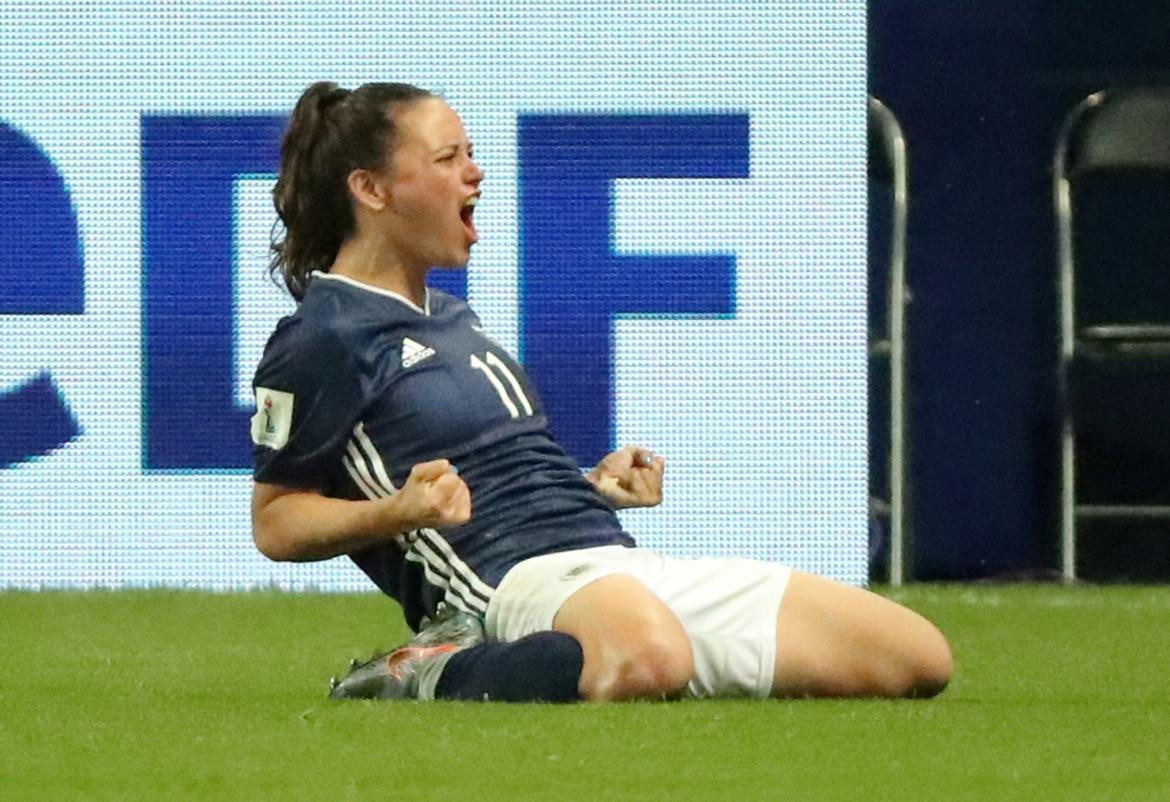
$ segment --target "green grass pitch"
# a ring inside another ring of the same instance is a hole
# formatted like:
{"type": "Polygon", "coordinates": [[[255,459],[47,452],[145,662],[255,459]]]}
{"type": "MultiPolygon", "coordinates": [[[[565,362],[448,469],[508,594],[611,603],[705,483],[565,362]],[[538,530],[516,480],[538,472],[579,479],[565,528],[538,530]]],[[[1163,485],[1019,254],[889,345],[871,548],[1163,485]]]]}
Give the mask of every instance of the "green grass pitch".
{"type": "Polygon", "coordinates": [[[378,595],[213,594],[171,591],[0,593],[0,800],[552,800],[1170,800],[1170,588],[1018,586],[920,586],[890,594],[936,621],[953,643],[958,668],[951,687],[935,701],[701,701],[571,706],[447,703],[330,702],[324,697],[328,675],[342,672],[349,658],[391,645],[405,634],[396,607],[378,595]]]}

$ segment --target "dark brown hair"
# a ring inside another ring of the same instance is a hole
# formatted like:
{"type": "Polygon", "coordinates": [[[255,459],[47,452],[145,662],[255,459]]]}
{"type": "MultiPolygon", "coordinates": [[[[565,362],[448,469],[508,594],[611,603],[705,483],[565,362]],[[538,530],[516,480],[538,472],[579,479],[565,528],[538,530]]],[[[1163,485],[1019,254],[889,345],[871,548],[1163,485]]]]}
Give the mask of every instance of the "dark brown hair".
{"type": "Polygon", "coordinates": [[[280,173],[273,191],[274,204],[283,228],[283,238],[273,237],[270,271],[274,279],[279,275],[296,301],[302,300],[311,271],[329,271],[342,243],[354,232],[355,219],[347,182],[353,169],[377,169],[384,166],[386,155],[392,151],[395,134],[393,109],[435,95],[413,85],[394,83],[367,83],[352,91],[331,82],[318,82],[308,87],[297,102],[282,142],[280,173]]]}

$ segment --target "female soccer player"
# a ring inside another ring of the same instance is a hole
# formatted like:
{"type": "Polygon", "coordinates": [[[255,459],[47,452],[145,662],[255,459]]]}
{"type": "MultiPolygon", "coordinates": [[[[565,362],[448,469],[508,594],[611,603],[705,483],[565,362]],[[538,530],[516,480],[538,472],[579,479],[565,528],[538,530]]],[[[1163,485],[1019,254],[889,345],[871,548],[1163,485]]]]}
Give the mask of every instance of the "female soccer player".
{"type": "Polygon", "coordinates": [[[429,269],[465,266],[478,235],[473,219],[483,177],[460,118],[440,97],[406,84],[365,84],[352,92],[324,82],[309,86],[296,105],[283,143],[281,171],[273,196],[286,233],[274,248],[274,264],[299,306],[272,334],[255,377],[253,534],[259,550],[273,560],[319,560],[347,554],[383,591],[400,602],[415,640],[356,668],[333,690],[335,696],[571,701],[727,695],[786,696],[932,696],[946,687],[953,666],[949,646],[931,622],[881,596],[774,564],[745,560],[674,560],[639,548],[619,524],[614,508],[656,505],[661,501],[664,460],[639,447],[621,448],[584,474],[551,436],[538,398],[522,367],[482,332],[478,318],[463,301],[425,287],[429,269]]]}

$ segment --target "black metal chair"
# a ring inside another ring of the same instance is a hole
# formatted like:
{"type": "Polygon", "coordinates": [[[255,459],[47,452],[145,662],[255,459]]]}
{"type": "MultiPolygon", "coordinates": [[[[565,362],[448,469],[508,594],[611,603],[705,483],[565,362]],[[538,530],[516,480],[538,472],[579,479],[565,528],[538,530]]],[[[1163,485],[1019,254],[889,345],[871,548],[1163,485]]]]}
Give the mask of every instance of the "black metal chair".
{"type": "Polygon", "coordinates": [[[906,244],[908,197],[908,161],[906,143],[900,124],[893,113],[878,98],[868,98],[868,175],[870,190],[869,340],[870,348],[870,496],[871,514],[889,523],[889,582],[896,587],[909,579],[910,539],[907,469],[906,358],[906,244]]]}
{"type": "Polygon", "coordinates": [[[1061,549],[1062,575],[1067,582],[1076,579],[1078,524],[1088,519],[1124,522],[1170,520],[1170,424],[1170,371],[1170,86],[1106,90],[1089,95],[1068,114],[1060,129],[1053,164],[1059,274],[1059,317],[1058,398],[1060,419],[1061,549]]]}

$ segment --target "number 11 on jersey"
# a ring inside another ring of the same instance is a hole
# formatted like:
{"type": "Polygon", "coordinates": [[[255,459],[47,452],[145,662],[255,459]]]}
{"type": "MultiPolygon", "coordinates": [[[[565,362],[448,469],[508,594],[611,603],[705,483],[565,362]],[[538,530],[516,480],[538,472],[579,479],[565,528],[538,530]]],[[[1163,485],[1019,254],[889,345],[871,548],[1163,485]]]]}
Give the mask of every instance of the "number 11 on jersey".
{"type": "Polygon", "coordinates": [[[470,355],[470,364],[472,368],[482,371],[494,388],[512,418],[517,418],[521,416],[521,410],[509,394],[507,389],[495,371],[499,372],[508,383],[517,400],[523,409],[523,414],[530,415],[534,412],[532,407],[515,375],[511,372],[504,362],[490,351],[485,353],[485,360],[474,354],[470,355]]]}

